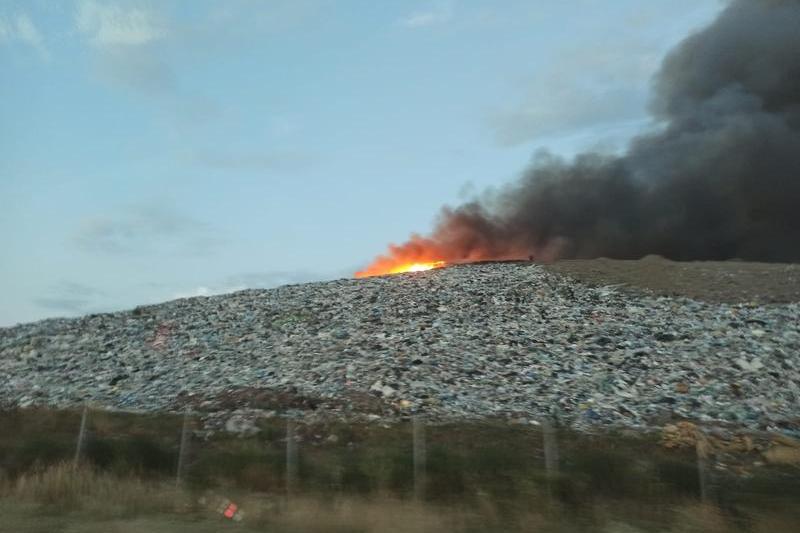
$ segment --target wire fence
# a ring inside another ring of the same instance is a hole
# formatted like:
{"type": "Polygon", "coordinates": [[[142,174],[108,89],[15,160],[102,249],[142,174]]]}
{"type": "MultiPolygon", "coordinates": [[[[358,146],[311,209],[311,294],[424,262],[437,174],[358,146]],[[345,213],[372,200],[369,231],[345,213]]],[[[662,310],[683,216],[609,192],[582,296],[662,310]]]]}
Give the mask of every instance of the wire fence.
{"type": "MultiPolygon", "coordinates": [[[[593,466],[576,458],[575,434],[546,419],[525,428],[524,433],[511,434],[509,425],[492,426],[457,437],[457,430],[414,417],[406,423],[391,427],[379,423],[349,424],[342,422],[327,438],[301,418],[274,417],[251,438],[240,438],[221,429],[210,439],[203,425],[206,415],[186,411],[179,415],[157,416],[102,409],[86,405],[79,411],[58,415],[31,427],[40,433],[29,437],[31,448],[21,455],[28,461],[52,460],[70,453],[74,470],[85,464],[106,468],[127,464],[132,472],[149,472],[161,479],[172,475],[176,487],[192,489],[227,478],[230,485],[283,495],[287,502],[312,490],[338,488],[359,492],[388,488],[401,491],[420,503],[441,498],[444,490],[454,491],[468,483],[495,484],[500,493],[506,485],[534,478],[548,499],[563,498],[565,478],[575,475],[576,468],[595,468],[591,476],[602,483],[604,477],[615,477],[616,484],[624,487],[628,458],[596,457],[593,466]],[[365,432],[386,427],[386,435],[364,437],[365,432]],[[373,478],[381,478],[384,484],[377,488],[373,478]],[[362,446],[350,446],[350,441],[367,442],[362,446]],[[609,467],[609,461],[618,461],[618,467],[609,467]]],[[[704,502],[715,502],[717,485],[710,449],[703,432],[697,429],[694,466],[684,466],[690,479],[682,484],[697,487],[697,496],[704,502]]]]}
{"type": "MultiPolygon", "coordinates": [[[[426,433],[427,422],[422,417],[413,417],[411,421],[411,430],[408,437],[411,445],[411,463],[413,494],[416,499],[424,500],[426,496],[428,455],[426,433]]],[[[285,482],[285,492],[288,497],[298,490],[299,465],[301,454],[301,439],[298,433],[298,421],[292,418],[284,418],[283,422],[285,429],[284,445],[285,457],[282,476],[285,482]]],[[[193,444],[192,434],[196,419],[188,409],[181,417],[175,420],[176,448],[176,455],[174,459],[175,469],[174,473],[176,486],[183,484],[191,466],[189,459],[193,444]]],[[[76,469],[85,459],[87,442],[92,432],[93,416],[110,413],[117,414],[125,411],[111,411],[95,408],[85,405],[82,410],[79,423],[75,429],[75,439],[73,465],[76,469]]],[[[559,451],[557,431],[553,423],[546,420],[540,423],[544,458],[542,466],[548,479],[556,479],[559,471],[559,451]]],[[[107,431],[105,437],[122,437],[125,432],[109,435],[107,431]]]]}

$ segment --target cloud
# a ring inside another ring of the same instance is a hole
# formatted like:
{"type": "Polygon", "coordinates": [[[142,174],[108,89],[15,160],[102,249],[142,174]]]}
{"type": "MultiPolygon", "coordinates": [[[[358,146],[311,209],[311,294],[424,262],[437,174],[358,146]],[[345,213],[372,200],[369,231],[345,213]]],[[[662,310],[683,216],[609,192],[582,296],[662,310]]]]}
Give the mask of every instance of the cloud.
{"type": "Polygon", "coordinates": [[[83,33],[93,45],[101,47],[112,46],[135,46],[144,45],[163,38],[166,34],[166,29],[153,11],[140,7],[125,8],[119,5],[112,5],[91,0],[82,0],[78,5],[76,16],[76,26],[79,32],[83,33]]]}
{"type": "Polygon", "coordinates": [[[401,19],[401,23],[406,27],[415,28],[433,25],[447,20],[446,14],[429,11],[430,12],[417,12],[401,19]]]}
{"type": "Polygon", "coordinates": [[[265,1],[243,0],[225,0],[227,1],[211,3],[207,11],[190,30],[196,38],[206,42],[210,40],[219,43],[234,41],[239,42],[244,38],[269,34],[293,32],[315,20],[323,20],[322,15],[328,6],[335,6],[335,3],[316,0],[275,0],[265,1]]]}
{"type": "Polygon", "coordinates": [[[173,85],[172,69],[165,60],[166,54],[162,44],[169,35],[168,27],[165,21],[157,12],[143,7],[106,4],[91,0],[83,0],[77,4],[75,15],[75,28],[95,52],[96,66],[101,77],[112,83],[144,92],[153,92],[162,91],[173,85]]]}
{"type": "Polygon", "coordinates": [[[61,281],[50,288],[48,296],[35,299],[34,302],[37,306],[56,311],[71,313],[81,313],[95,306],[95,301],[97,297],[104,296],[104,292],[94,287],[71,281],[61,281]]]}
{"type": "Polygon", "coordinates": [[[91,304],[87,299],[67,298],[51,298],[45,297],[43,298],[34,299],[34,303],[40,307],[56,311],[60,311],[72,313],[79,313],[86,309],[91,304]]]}
{"type": "Polygon", "coordinates": [[[14,18],[0,17],[0,43],[10,43],[17,42],[35,49],[39,53],[43,59],[49,59],[50,55],[41,33],[26,14],[17,14],[14,18]]]}
{"type": "Polygon", "coordinates": [[[244,273],[227,277],[219,282],[197,286],[191,289],[173,293],[172,298],[184,298],[202,296],[209,296],[228,293],[248,289],[267,289],[289,284],[295,284],[330,278],[330,277],[303,271],[270,271],[266,272],[258,272],[244,273]]]}
{"type": "Polygon", "coordinates": [[[589,54],[585,48],[568,49],[557,54],[551,64],[541,70],[525,86],[522,97],[515,103],[503,106],[489,114],[487,121],[501,145],[515,145],[545,136],[569,134],[579,130],[640,119],[646,115],[647,89],[651,75],[658,68],[659,56],[657,50],[638,43],[618,42],[599,47],[594,46],[589,54]]]}
{"type": "Polygon", "coordinates": [[[412,13],[400,19],[398,23],[408,28],[418,28],[431,26],[448,22],[453,17],[454,11],[454,1],[440,1],[431,10],[417,11],[412,13]]]}
{"type": "Polygon", "coordinates": [[[58,290],[63,294],[79,297],[91,297],[105,295],[104,291],[97,288],[76,282],[68,281],[61,281],[57,286],[58,290]]]}
{"type": "Polygon", "coordinates": [[[539,85],[541,91],[515,106],[495,113],[489,119],[490,125],[494,130],[497,141],[502,145],[512,146],[549,135],[560,135],[613,122],[630,121],[642,117],[644,97],[631,88],[611,87],[602,89],[574,86],[564,83],[545,83],[539,85]]]}
{"type": "Polygon", "coordinates": [[[171,88],[174,84],[173,70],[156,51],[149,48],[129,47],[122,48],[112,47],[100,52],[97,65],[101,77],[112,83],[147,93],[159,92],[171,88]]]}
{"type": "Polygon", "coordinates": [[[172,295],[171,299],[189,298],[196,297],[204,297],[211,296],[217,294],[221,294],[228,291],[217,292],[205,286],[199,286],[187,291],[181,291],[177,292],[172,295]]]}
{"type": "Polygon", "coordinates": [[[310,155],[300,152],[286,151],[261,154],[254,153],[248,154],[224,154],[205,151],[195,154],[192,158],[196,163],[206,167],[218,170],[253,171],[271,171],[294,172],[304,170],[313,164],[313,160],[310,155]]]}
{"type": "Polygon", "coordinates": [[[181,214],[173,209],[159,205],[132,206],[114,215],[103,215],[84,220],[73,239],[73,243],[80,249],[86,252],[110,254],[144,253],[160,251],[194,255],[208,255],[224,242],[217,231],[206,224],[181,214]]]}
{"type": "Polygon", "coordinates": [[[225,281],[225,285],[234,287],[249,288],[269,288],[289,284],[302,283],[323,278],[320,274],[303,271],[269,271],[267,272],[258,272],[244,273],[228,277],[225,281]]]}

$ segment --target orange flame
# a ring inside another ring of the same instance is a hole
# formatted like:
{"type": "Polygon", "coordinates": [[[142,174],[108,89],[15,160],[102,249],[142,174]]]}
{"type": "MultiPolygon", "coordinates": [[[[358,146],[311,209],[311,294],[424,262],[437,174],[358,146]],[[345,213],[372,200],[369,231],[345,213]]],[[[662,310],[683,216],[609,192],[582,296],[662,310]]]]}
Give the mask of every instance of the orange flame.
{"type": "Polygon", "coordinates": [[[397,262],[382,261],[378,261],[366,269],[355,273],[355,278],[362,278],[366,277],[411,272],[421,272],[444,267],[446,265],[445,261],[438,260],[436,261],[397,262]]]}

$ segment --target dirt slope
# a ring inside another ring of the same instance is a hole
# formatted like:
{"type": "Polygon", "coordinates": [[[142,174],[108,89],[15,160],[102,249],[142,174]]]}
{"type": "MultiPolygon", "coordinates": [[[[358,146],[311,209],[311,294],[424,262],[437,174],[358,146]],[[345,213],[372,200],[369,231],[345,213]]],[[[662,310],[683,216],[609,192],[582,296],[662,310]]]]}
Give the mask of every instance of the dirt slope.
{"type": "Polygon", "coordinates": [[[731,261],[675,262],[656,256],[649,256],[639,260],[615,260],[603,258],[590,260],[562,260],[546,267],[551,271],[567,275],[590,285],[619,285],[625,289],[643,290],[657,295],[684,296],[703,301],[734,303],[783,303],[800,301],[800,264],[762,263],[731,261]]]}

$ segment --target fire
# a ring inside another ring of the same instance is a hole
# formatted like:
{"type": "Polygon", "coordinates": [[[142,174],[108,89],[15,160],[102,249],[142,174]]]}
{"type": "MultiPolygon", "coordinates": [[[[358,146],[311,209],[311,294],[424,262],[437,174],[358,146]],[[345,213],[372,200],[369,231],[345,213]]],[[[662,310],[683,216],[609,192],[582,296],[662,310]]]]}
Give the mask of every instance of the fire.
{"type": "Polygon", "coordinates": [[[459,259],[438,243],[429,238],[413,234],[406,243],[400,245],[390,244],[386,252],[378,256],[364,269],[354,274],[356,278],[405,273],[421,272],[444,267],[459,259]]]}
{"type": "Polygon", "coordinates": [[[355,273],[355,278],[361,278],[374,276],[412,272],[421,272],[444,267],[447,262],[438,260],[436,261],[412,262],[401,262],[392,264],[387,261],[379,261],[364,270],[355,273]]]}
{"type": "Polygon", "coordinates": [[[437,261],[430,263],[414,263],[408,266],[404,265],[396,268],[392,273],[411,272],[418,272],[430,270],[436,268],[440,268],[445,265],[443,261],[437,261]]]}

